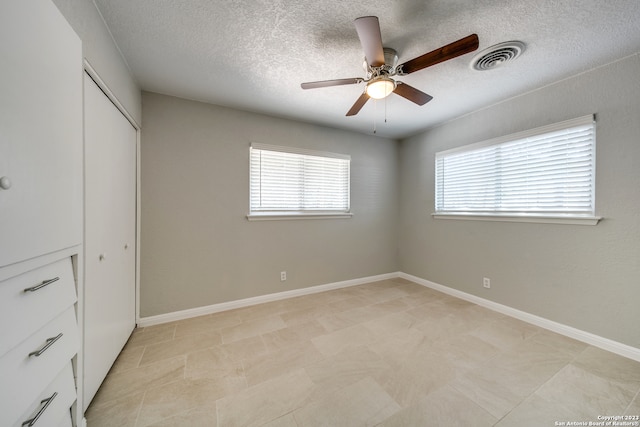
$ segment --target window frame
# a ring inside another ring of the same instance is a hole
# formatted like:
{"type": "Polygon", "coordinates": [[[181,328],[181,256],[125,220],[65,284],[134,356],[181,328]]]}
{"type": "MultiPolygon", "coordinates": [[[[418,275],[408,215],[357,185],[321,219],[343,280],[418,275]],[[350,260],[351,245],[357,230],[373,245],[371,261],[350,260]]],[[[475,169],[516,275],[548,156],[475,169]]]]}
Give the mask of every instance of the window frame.
{"type": "Polygon", "coordinates": [[[351,155],[329,152],[310,150],[298,147],[280,146],[253,142],[250,146],[249,153],[249,212],[246,216],[249,221],[276,220],[303,219],[330,219],[351,218],[353,215],[351,211],[351,155]],[[346,186],[347,196],[347,210],[276,210],[252,211],[252,167],[251,165],[253,149],[306,156],[320,157],[345,160],[348,161],[347,166],[347,172],[348,174],[346,186]]]}
{"type": "Polygon", "coordinates": [[[434,211],[431,215],[435,219],[448,219],[517,222],[565,224],[584,225],[596,225],[602,218],[595,215],[595,201],[596,147],[595,118],[593,114],[533,129],[454,148],[435,153],[434,166],[434,211]],[[553,212],[548,213],[532,212],[476,212],[437,211],[438,191],[438,159],[449,154],[468,152],[492,146],[513,142],[524,139],[564,130],[574,127],[587,125],[594,124],[592,152],[591,197],[593,211],[586,214],[553,212]]]}

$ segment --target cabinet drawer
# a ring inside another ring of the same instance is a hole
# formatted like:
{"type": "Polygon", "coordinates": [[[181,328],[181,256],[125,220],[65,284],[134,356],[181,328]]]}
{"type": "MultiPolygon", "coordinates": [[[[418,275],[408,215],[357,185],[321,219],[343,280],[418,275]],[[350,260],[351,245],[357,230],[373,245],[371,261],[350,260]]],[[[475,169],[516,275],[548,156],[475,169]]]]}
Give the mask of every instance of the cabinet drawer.
{"type": "Polygon", "coordinates": [[[70,409],[76,399],[76,394],[72,366],[70,361],[58,374],[50,384],[42,391],[33,395],[34,398],[26,410],[16,417],[7,419],[11,420],[7,425],[15,427],[23,427],[23,423],[34,418],[40,413],[39,417],[32,425],[35,427],[41,427],[56,426],[65,421],[65,417],[69,417],[70,413],[70,409]]]}
{"type": "Polygon", "coordinates": [[[71,258],[66,258],[0,282],[0,357],[27,337],[75,303],[76,299],[76,293],[71,258]],[[46,285],[39,288],[37,287],[51,281],[46,285]]]}
{"type": "Polygon", "coordinates": [[[62,314],[26,339],[19,345],[0,358],[0,377],[2,381],[0,385],[0,414],[11,420],[16,419],[28,409],[33,400],[56,376],[64,366],[68,364],[77,352],[79,347],[79,341],[77,324],[73,307],[69,307],[62,314]]]}

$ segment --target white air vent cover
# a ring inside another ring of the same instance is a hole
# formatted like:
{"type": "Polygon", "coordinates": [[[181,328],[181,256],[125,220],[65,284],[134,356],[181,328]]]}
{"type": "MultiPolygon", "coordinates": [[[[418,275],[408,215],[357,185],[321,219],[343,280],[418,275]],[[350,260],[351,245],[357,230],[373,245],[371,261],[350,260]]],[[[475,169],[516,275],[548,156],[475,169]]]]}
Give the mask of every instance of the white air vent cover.
{"type": "Polygon", "coordinates": [[[471,63],[472,68],[480,71],[492,69],[497,67],[508,61],[514,60],[524,51],[525,47],[524,43],[517,41],[510,41],[508,42],[500,43],[483,50],[474,57],[471,63]]]}

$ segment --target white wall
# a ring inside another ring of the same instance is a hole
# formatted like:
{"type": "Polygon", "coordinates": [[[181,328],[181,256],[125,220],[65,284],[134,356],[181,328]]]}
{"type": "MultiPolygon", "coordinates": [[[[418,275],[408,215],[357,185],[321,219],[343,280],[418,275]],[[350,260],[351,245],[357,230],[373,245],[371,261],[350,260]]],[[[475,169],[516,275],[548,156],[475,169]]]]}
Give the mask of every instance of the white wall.
{"type": "Polygon", "coordinates": [[[98,10],[92,0],[52,0],[82,40],[84,57],[98,73],[119,101],[136,122],[140,125],[141,119],[141,94],[139,86],[132,76],[126,64],[98,10]]]}
{"type": "Polygon", "coordinates": [[[397,271],[397,238],[398,162],[396,141],[282,119],[151,93],[143,92],[142,176],[141,265],[141,316],[145,317],[255,296],[397,271]],[[300,147],[351,155],[351,203],[354,216],[350,219],[247,221],[249,181],[249,147],[251,142],[300,147]],[[287,282],[280,282],[280,273],[287,270],[287,282]]]}
{"type": "Polygon", "coordinates": [[[557,83],[452,121],[400,142],[400,185],[401,191],[399,264],[401,271],[632,346],[640,348],[640,144],[640,55],[634,56],[557,83]],[[598,226],[583,226],[447,220],[435,220],[430,215],[434,209],[434,154],[439,151],[584,115],[596,113],[597,134],[596,214],[605,218],[598,226]],[[491,289],[482,288],[482,277],[491,278],[491,289]]]}

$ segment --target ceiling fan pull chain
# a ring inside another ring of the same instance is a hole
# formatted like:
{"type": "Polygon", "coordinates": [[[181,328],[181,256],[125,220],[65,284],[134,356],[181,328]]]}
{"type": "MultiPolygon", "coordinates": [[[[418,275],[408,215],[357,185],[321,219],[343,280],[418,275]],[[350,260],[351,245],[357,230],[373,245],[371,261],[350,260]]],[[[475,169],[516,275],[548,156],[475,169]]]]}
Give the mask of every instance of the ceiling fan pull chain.
{"type": "Polygon", "coordinates": [[[384,100],[384,122],[386,125],[387,121],[387,98],[389,97],[385,97],[384,100]]]}
{"type": "Polygon", "coordinates": [[[373,126],[373,132],[375,135],[377,131],[376,129],[376,125],[377,107],[377,100],[374,99],[374,109],[373,126]]]}

